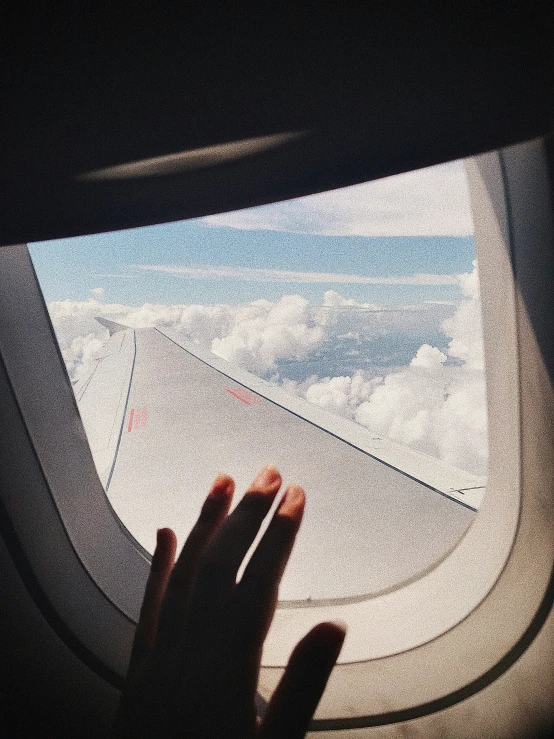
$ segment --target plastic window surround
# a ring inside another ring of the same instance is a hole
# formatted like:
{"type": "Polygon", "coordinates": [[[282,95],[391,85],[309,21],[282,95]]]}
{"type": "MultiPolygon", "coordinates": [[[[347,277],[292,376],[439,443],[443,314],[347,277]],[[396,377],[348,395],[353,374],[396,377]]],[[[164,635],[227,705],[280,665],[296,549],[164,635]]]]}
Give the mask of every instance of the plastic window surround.
{"type": "MultiPolygon", "coordinates": [[[[494,676],[501,661],[516,653],[546,596],[554,557],[552,513],[545,515],[544,495],[549,469],[525,444],[522,421],[535,415],[544,445],[552,444],[552,422],[548,415],[548,397],[542,396],[542,409],[528,383],[544,383],[544,366],[512,274],[512,267],[524,269],[524,259],[543,243],[553,244],[547,165],[541,140],[479,157],[468,165],[482,290],[489,417],[490,466],[487,493],[478,516],[458,546],[430,572],[404,587],[360,603],[326,607],[278,610],[266,647],[260,685],[262,700],[273,689],[291,645],[318,619],[343,618],[350,627],[341,659],[318,710],[313,728],[323,730],[380,724],[421,715],[467,697],[494,676]],[[520,175],[532,180],[544,201],[536,225],[521,211],[514,221],[520,175]],[[440,679],[417,679],[422,675],[440,675],[440,679]],[[532,468],[527,467],[526,454],[533,458],[532,468]],[[535,577],[527,577],[531,561],[535,577]]],[[[121,682],[149,564],[147,556],[115,517],[98,479],[64,367],[25,246],[0,248],[0,350],[6,374],[2,394],[11,397],[11,422],[27,445],[24,459],[12,468],[13,485],[2,501],[19,546],[59,621],[110,681],[121,682]]],[[[540,293],[540,284],[537,288],[537,302],[552,299],[540,293]]],[[[8,454],[9,440],[3,440],[2,456],[8,454]]]]}

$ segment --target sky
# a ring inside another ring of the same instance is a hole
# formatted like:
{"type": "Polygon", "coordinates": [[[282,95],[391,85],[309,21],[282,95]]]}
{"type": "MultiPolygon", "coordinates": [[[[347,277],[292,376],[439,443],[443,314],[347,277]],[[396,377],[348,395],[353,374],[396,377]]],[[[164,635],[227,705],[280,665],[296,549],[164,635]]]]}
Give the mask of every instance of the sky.
{"type": "Polygon", "coordinates": [[[361,185],[270,205],[189,221],[30,245],[30,250],[71,379],[76,379],[91,369],[100,354],[108,333],[94,319],[99,316],[131,326],[160,326],[170,328],[222,358],[275,383],[325,409],[476,474],[485,475],[487,459],[486,410],[478,276],[468,189],[462,162],[455,162],[361,185]]]}
{"type": "Polygon", "coordinates": [[[387,303],[458,299],[460,294],[455,275],[470,270],[474,254],[471,217],[462,163],[453,163],[296,200],[189,221],[33,244],[30,249],[46,300],[85,300],[100,293],[106,301],[136,305],[146,302],[164,303],[242,303],[263,298],[274,300],[285,292],[301,295],[316,305],[326,290],[347,289],[349,299],[387,303]]]}

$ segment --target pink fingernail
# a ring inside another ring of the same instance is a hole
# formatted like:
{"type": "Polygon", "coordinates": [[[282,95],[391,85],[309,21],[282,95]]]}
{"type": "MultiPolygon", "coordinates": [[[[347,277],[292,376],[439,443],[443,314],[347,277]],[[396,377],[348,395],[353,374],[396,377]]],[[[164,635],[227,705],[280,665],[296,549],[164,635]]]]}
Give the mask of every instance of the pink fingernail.
{"type": "Polygon", "coordinates": [[[234,485],[232,478],[225,474],[219,474],[216,479],[208,496],[210,499],[219,500],[227,499],[230,493],[232,492],[234,485]]]}
{"type": "Polygon", "coordinates": [[[252,487],[255,489],[264,489],[274,485],[276,481],[280,480],[280,475],[277,469],[272,465],[267,465],[260,471],[253,482],[252,487]]]}
{"type": "Polygon", "coordinates": [[[291,484],[287,489],[278,510],[279,515],[292,517],[298,514],[299,511],[304,507],[305,499],[305,495],[303,490],[298,484],[291,484]]]}

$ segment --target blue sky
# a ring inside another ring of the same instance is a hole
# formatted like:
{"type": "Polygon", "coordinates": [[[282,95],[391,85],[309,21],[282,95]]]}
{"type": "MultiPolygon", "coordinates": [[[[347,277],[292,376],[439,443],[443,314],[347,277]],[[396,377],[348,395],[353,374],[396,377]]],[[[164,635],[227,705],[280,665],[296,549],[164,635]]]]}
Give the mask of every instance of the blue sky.
{"type": "Polygon", "coordinates": [[[389,237],[333,236],[250,230],[210,226],[198,220],[40,243],[31,246],[31,254],[47,301],[64,299],[87,300],[92,288],[103,287],[105,301],[137,305],[143,302],[178,303],[237,303],[263,298],[272,300],[285,293],[299,294],[318,304],[325,290],[334,289],[342,295],[364,302],[396,302],[400,296],[407,302],[426,300],[455,299],[460,296],[457,285],[427,285],[356,284],[336,278],[325,281],[319,274],[377,277],[410,276],[421,273],[448,275],[470,271],[474,254],[473,237],[440,236],[424,237],[389,237]],[[215,276],[193,277],[188,274],[139,267],[225,266],[276,271],[265,278],[257,272],[229,271],[230,277],[222,279],[215,270],[203,269],[199,274],[215,276]],[[282,271],[302,273],[288,280],[282,271]]]}
{"type": "Polygon", "coordinates": [[[453,163],[339,190],[281,203],[196,220],[34,244],[30,249],[46,300],[88,300],[93,289],[102,288],[104,302],[138,305],[145,302],[166,303],[240,303],[263,298],[275,300],[284,294],[298,294],[319,305],[326,290],[334,290],[357,301],[376,303],[408,303],[457,300],[461,293],[452,275],[471,271],[474,254],[471,215],[462,163],[453,163]]]}

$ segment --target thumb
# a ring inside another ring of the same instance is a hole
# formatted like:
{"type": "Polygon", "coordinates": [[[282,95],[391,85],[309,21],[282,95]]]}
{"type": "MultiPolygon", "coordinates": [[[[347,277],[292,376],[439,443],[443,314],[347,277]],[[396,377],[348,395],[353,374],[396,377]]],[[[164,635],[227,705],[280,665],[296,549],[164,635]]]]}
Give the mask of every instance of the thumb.
{"type": "Polygon", "coordinates": [[[315,626],[297,645],[293,651],[283,675],[270,701],[263,721],[260,727],[260,739],[299,739],[304,737],[342,647],[346,631],[345,625],[340,623],[326,622],[315,626]]]}

